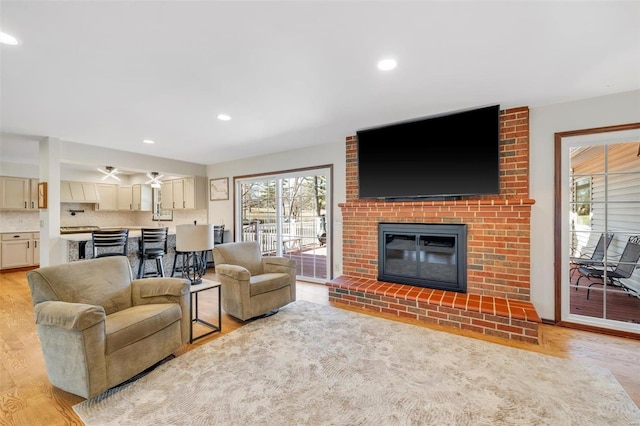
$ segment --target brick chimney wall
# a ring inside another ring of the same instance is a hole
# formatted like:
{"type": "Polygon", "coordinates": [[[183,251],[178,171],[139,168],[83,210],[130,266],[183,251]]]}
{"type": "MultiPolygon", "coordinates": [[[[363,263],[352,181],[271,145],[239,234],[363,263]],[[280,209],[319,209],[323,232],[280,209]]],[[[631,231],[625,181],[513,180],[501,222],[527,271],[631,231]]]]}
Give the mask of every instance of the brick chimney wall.
{"type": "Polygon", "coordinates": [[[358,199],[357,152],[357,136],[351,136],[346,138],[346,202],[340,204],[343,218],[343,276],[376,280],[378,257],[378,222],[411,223],[466,223],[468,228],[467,263],[467,293],[515,300],[530,301],[530,211],[534,201],[529,198],[529,110],[527,106],[500,111],[500,195],[471,196],[455,201],[395,201],[393,202],[358,199]]]}

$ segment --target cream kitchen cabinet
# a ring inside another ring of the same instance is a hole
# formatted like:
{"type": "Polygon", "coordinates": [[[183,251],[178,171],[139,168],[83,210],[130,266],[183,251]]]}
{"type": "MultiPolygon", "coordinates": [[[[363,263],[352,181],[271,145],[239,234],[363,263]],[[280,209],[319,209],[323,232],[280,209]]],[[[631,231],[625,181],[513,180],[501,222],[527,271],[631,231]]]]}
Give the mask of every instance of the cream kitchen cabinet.
{"type": "Polygon", "coordinates": [[[34,179],[4,176],[6,177],[0,177],[0,209],[19,210],[26,210],[37,209],[37,190],[38,180],[34,179]]]}
{"type": "Polygon", "coordinates": [[[5,233],[1,234],[1,256],[0,265],[1,269],[7,269],[34,266],[39,264],[39,233],[20,232],[14,233],[5,233]],[[35,241],[37,241],[37,255],[34,256],[36,244],[35,241]]]}
{"type": "Polygon", "coordinates": [[[152,189],[149,185],[137,184],[132,186],[132,209],[135,211],[153,211],[152,204],[152,189]]]}
{"type": "Polygon", "coordinates": [[[60,188],[60,196],[61,202],[86,203],[99,203],[97,187],[96,183],[90,183],[70,181],[61,181],[60,188]]]}
{"type": "Polygon", "coordinates": [[[186,178],[164,181],[161,188],[162,194],[162,200],[161,205],[162,209],[173,210],[202,209],[206,209],[206,179],[201,177],[186,177],[186,178]]]}
{"type": "Polygon", "coordinates": [[[97,184],[96,187],[98,193],[99,201],[96,205],[96,210],[105,211],[114,211],[118,209],[118,186],[111,184],[97,184]]]}
{"type": "Polygon", "coordinates": [[[118,186],[117,193],[117,209],[120,211],[129,211],[133,210],[132,203],[133,205],[133,190],[131,186],[118,186]]]}
{"type": "Polygon", "coordinates": [[[118,210],[131,211],[152,211],[152,194],[151,187],[148,185],[137,184],[130,186],[118,186],[118,210]]]}
{"type": "Polygon", "coordinates": [[[96,210],[105,211],[152,211],[152,191],[149,185],[136,184],[129,186],[121,186],[110,184],[97,184],[97,189],[100,201],[96,206],[96,210]]]}
{"type": "Polygon", "coordinates": [[[38,189],[39,179],[30,179],[30,208],[33,209],[37,209],[38,207],[38,189]]]}
{"type": "Polygon", "coordinates": [[[36,266],[40,264],[40,242],[39,233],[33,233],[33,265],[36,266]]]}
{"type": "Polygon", "coordinates": [[[173,192],[174,185],[174,181],[170,180],[162,181],[161,188],[161,208],[164,210],[174,210],[174,190],[173,192]]]}

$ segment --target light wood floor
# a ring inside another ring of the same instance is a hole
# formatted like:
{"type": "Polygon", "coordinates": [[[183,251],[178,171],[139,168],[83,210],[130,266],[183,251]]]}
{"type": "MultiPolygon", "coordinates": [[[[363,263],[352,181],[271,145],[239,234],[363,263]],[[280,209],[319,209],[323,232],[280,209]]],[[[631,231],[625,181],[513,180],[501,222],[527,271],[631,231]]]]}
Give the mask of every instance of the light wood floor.
{"type": "MultiPolygon", "coordinates": [[[[33,310],[24,269],[10,272],[0,272],[0,411],[0,425],[83,425],[70,407],[84,399],[53,387],[48,381],[33,318],[33,310]]],[[[483,338],[497,343],[569,359],[579,363],[596,365],[608,368],[635,402],[640,407],[640,341],[604,335],[547,325],[541,325],[541,345],[536,345],[483,338]]],[[[329,305],[327,289],[324,285],[299,282],[297,299],[329,305]]],[[[222,322],[222,331],[185,346],[177,355],[184,353],[241,327],[242,323],[223,313],[222,322]]],[[[216,291],[205,291],[200,294],[199,304],[201,317],[210,321],[216,321],[216,291]]],[[[215,272],[211,269],[204,278],[215,279],[215,272]]],[[[464,332],[455,332],[460,334],[478,337],[464,332]]],[[[378,315],[386,318],[399,320],[382,315],[378,315]]]]}

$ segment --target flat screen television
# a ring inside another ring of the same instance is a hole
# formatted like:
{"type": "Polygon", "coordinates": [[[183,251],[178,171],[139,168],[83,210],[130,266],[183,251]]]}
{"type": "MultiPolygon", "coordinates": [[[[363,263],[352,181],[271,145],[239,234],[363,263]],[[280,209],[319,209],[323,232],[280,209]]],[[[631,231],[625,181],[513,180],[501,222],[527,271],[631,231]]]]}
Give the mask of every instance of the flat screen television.
{"type": "Polygon", "coordinates": [[[360,198],[392,199],[456,199],[466,195],[499,194],[499,122],[500,108],[498,104],[431,116],[357,131],[358,179],[360,198]]]}

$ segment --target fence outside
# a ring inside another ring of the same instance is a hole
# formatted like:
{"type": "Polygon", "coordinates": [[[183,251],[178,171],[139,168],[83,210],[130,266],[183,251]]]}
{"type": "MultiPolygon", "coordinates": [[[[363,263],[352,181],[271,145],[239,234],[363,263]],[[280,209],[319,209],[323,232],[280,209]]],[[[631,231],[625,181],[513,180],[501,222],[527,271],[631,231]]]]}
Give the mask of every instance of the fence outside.
{"type": "MultiPolygon", "coordinates": [[[[326,243],[326,232],[323,228],[322,221],[314,220],[309,221],[294,221],[284,225],[289,228],[289,233],[283,233],[281,242],[282,244],[283,253],[288,253],[294,251],[300,251],[321,246],[326,243]]],[[[243,241],[256,241],[260,242],[261,250],[263,254],[276,254],[278,247],[278,240],[277,225],[274,223],[263,223],[255,221],[243,227],[243,233],[242,237],[243,241]]]]}

